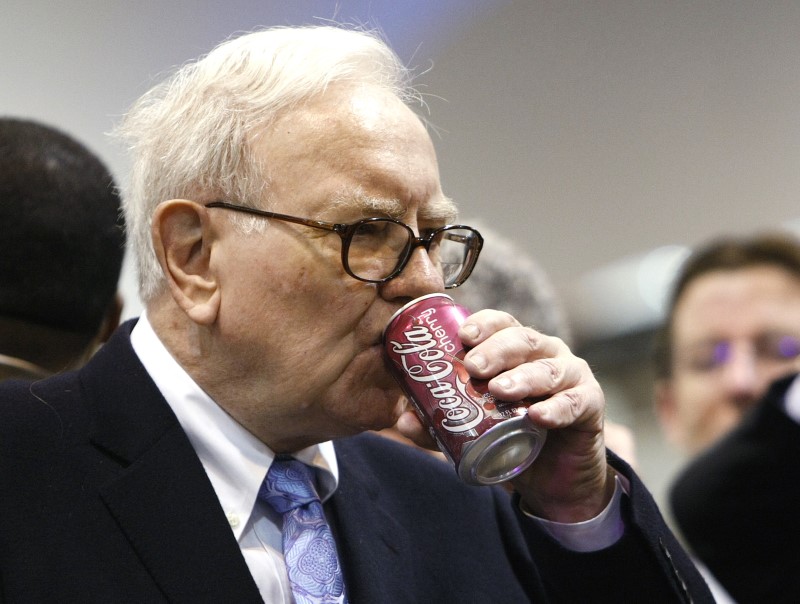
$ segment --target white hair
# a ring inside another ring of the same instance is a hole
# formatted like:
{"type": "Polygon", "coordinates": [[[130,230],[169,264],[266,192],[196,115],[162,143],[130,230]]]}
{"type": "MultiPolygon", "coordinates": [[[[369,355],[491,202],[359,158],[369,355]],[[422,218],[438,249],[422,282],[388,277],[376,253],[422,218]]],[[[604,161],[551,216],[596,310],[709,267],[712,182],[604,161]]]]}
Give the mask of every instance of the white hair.
{"type": "Polygon", "coordinates": [[[133,162],[123,203],[129,239],[137,256],[140,296],[146,303],[164,288],[164,279],[153,249],[150,230],[152,214],[160,202],[178,197],[198,200],[227,199],[249,206],[263,199],[269,188],[263,167],[252,154],[252,141],[284,110],[294,107],[323,92],[330,84],[342,82],[375,85],[389,91],[408,104],[421,101],[418,93],[412,88],[410,74],[390,48],[375,33],[332,26],[313,26],[294,28],[274,28],[245,34],[222,43],[206,56],[184,66],[165,81],[151,89],[135,103],[114,133],[127,144],[133,162]]]}

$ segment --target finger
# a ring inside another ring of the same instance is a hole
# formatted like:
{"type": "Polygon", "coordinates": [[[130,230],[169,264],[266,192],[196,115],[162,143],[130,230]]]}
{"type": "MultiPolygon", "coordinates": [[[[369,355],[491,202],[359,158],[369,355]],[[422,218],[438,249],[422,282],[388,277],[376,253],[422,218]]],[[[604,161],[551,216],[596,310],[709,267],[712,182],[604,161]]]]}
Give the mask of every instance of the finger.
{"type": "Polygon", "coordinates": [[[420,447],[432,450],[439,450],[438,446],[428,430],[424,427],[416,413],[413,411],[406,411],[401,414],[396,424],[398,431],[404,436],[420,447]]]}
{"type": "Polygon", "coordinates": [[[491,377],[503,371],[533,360],[572,354],[560,339],[542,334],[530,328],[519,326],[511,326],[496,332],[466,353],[464,361],[465,366],[470,374],[476,377],[491,377]]]}
{"type": "Polygon", "coordinates": [[[501,311],[488,309],[479,311],[469,316],[464,323],[460,326],[458,334],[464,344],[469,347],[477,345],[496,332],[509,327],[520,326],[520,324],[511,314],[501,311]]]}
{"type": "Polygon", "coordinates": [[[538,399],[575,386],[584,381],[594,381],[588,366],[583,360],[573,356],[563,357],[547,358],[521,364],[501,373],[490,380],[488,384],[490,393],[499,399],[513,401],[532,398],[538,399]]]}
{"type": "Polygon", "coordinates": [[[602,430],[604,401],[601,389],[595,384],[585,384],[559,392],[543,401],[535,403],[528,408],[528,415],[535,424],[551,429],[555,429],[568,427],[589,432],[598,433],[602,430]]]}

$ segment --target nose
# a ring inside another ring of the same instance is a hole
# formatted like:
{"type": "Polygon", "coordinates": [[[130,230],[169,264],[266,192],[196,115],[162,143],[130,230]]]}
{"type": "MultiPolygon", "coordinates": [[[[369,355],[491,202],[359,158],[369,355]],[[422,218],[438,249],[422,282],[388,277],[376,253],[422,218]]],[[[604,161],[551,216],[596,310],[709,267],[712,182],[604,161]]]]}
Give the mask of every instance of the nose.
{"type": "Polygon", "coordinates": [[[404,303],[420,296],[444,291],[443,276],[431,261],[426,250],[422,246],[418,246],[413,251],[406,265],[398,276],[380,285],[381,296],[387,300],[400,301],[404,303]]]}
{"type": "Polygon", "coordinates": [[[751,346],[733,346],[729,358],[724,366],[723,375],[723,387],[732,399],[749,402],[760,397],[765,386],[766,379],[763,373],[763,368],[759,365],[757,356],[751,346]]]}

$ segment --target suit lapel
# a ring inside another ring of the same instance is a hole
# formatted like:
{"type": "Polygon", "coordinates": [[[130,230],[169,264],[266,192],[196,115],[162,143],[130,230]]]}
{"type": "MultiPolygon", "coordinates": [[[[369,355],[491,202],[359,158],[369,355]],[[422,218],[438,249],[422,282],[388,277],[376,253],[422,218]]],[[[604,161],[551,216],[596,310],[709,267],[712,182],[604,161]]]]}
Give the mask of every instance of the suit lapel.
{"type": "Polygon", "coordinates": [[[340,473],[339,485],[330,503],[336,534],[347,537],[337,539],[337,544],[344,568],[350,601],[379,602],[385,604],[414,601],[415,583],[408,560],[413,559],[412,549],[414,545],[407,529],[386,511],[393,509],[392,502],[385,501],[381,495],[376,477],[359,462],[357,453],[350,448],[344,440],[336,443],[337,457],[340,473]]]}
{"type": "Polygon", "coordinates": [[[94,419],[93,443],[118,460],[124,469],[113,479],[100,486],[100,495],[150,574],[170,601],[181,602],[219,601],[244,602],[262,602],[260,596],[209,480],[189,441],[171,410],[139,362],[130,345],[129,334],[133,324],[128,324],[110,340],[82,372],[81,378],[94,419]]]}
{"type": "Polygon", "coordinates": [[[193,451],[182,444],[180,438],[167,433],[129,468],[123,475],[101,487],[101,496],[144,564],[170,601],[194,602],[203,601],[261,602],[259,594],[216,497],[193,451]]]}

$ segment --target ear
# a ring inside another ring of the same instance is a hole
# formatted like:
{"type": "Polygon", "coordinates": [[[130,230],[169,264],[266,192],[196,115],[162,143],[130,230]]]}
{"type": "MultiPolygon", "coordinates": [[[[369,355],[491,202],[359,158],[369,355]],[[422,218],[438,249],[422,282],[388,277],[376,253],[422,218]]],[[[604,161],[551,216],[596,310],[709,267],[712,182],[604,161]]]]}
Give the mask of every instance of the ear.
{"type": "Polygon", "coordinates": [[[156,254],[166,277],[172,297],[193,322],[203,325],[208,325],[214,322],[219,311],[220,299],[219,283],[211,266],[211,256],[214,243],[214,232],[206,208],[196,202],[185,200],[170,200],[160,204],[154,213],[152,223],[152,238],[156,254]]]}
{"type": "Polygon", "coordinates": [[[674,395],[674,390],[671,381],[668,379],[658,378],[654,385],[654,408],[660,424],[665,435],[668,441],[673,444],[678,444],[681,439],[681,432],[677,406],[674,395]]]}

